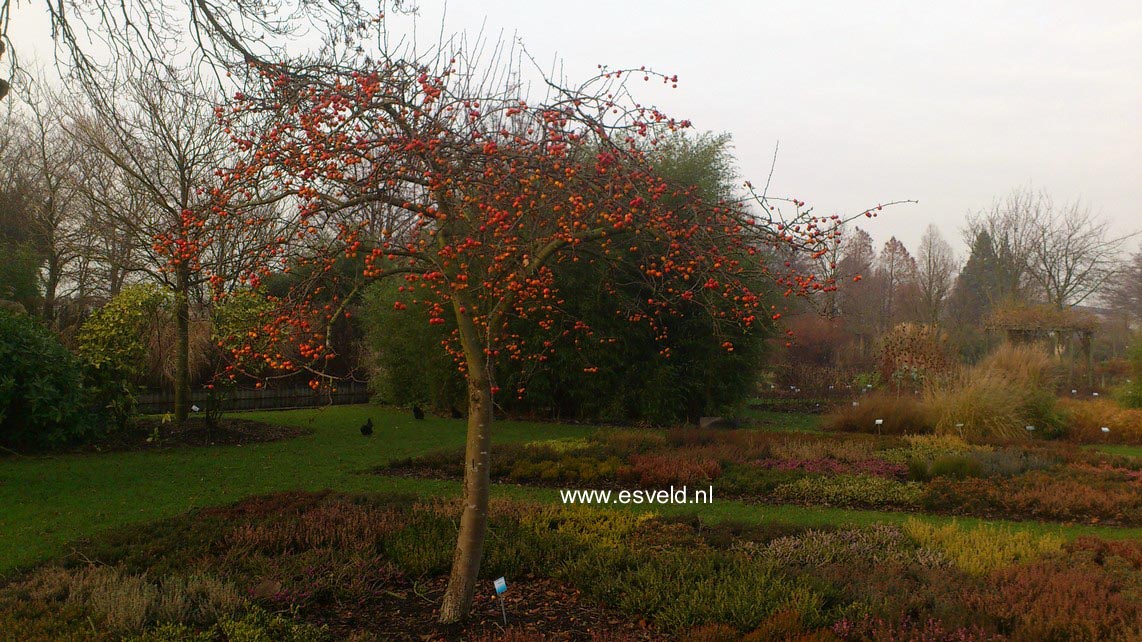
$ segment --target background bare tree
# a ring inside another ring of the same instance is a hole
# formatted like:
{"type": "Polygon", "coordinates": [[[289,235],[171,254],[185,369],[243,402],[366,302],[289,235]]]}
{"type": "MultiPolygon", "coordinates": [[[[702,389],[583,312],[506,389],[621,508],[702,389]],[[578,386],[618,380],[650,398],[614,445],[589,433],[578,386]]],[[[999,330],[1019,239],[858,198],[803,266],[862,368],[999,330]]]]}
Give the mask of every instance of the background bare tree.
{"type": "MultiPolygon", "coordinates": [[[[326,42],[352,47],[373,18],[381,14],[386,3],[355,0],[175,0],[32,0],[26,4],[43,8],[52,30],[43,37],[51,36],[65,55],[59,59],[83,84],[90,97],[100,102],[113,103],[114,85],[107,80],[122,77],[122,71],[133,62],[182,60],[190,64],[230,70],[239,78],[250,72],[254,75],[286,58],[283,48],[288,44],[297,45],[299,34],[315,31],[324,36],[326,42]]],[[[14,0],[0,0],[0,63],[8,67],[8,78],[19,78],[19,61],[8,37],[14,0]]],[[[0,76],[0,99],[9,91],[9,81],[0,76]]],[[[390,4],[393,11],[406,11],[405,3],[398,0],[390,4]]],[[[223,73],[216,74],[219,81],[228,84],[223,73]]]]}
{"type": "Polygon", "coordinates": [[[1104,299],[1109,306],[1123,317],[1126,327],[1131,328],[1142,320],[1142,250],[1138,250],[1121,263],[1107,286],[1104,299]]]}
{"type": "Polygon", "coordinates": [[[211,90],[202,83],[191,81],[186,70],[155,68],[149,73],[140,73],[123,84],[118,102],[75,115],[72,128],[77,138],[106,163],[93,163],[92,174],[102,171],[100,182],[90,181],[87,197],[96,207],[99,225],[104,228],[105,260],[114,276],[113,290],[129,275],[150,279],[173,293],[175,303],[176,339],[174,375],[175,418],[181,422],[188,416],[190,403],[190,329],[192,314],[205,308],[211,286],[235,287],[252,260],[251,247],[266,245],[261,235],[287,233],[275,224],[281,219],[266,217],[266,225],[235,225],[214,215],[216,172],[228,162],[230,138],[216,122],[211,90]]]}
{"type": "Polygon", "coordinates": [[[1024,303],[1038,298],[1059,309],[1080,304],[1101,288],[1112,276],[1125,244],[1133,235],[1109,237],[1108,223],[1078,201],[1058,206],[1046,192],[1022,188],[1013,191],[989,211],[970,218],[964,235],[972,244],[985,233],[993,246],[995,278],[1001,300],[1011,303],[1024,303]]]}
{"type": "Polygon", "coordinates": [[[929,324],[938,324],[942,318],[948,297],[952,291],[958,266],[953,250],[935,225],[929,225],[922,236],[918,252],[916,277],[918,317],[929,324]]]}
{"type": "Polygon", "coordinates": [[[907,300],[913,297],[916,284],[917,267],[916,262],[902,242],[892,236],[885,244],[880,253],[874,269],[874,290],[880,309],[880,323],[882,331],[886,331],[904,319],[907,300]]]}
{"type": "Polygon", "coordinates": [[[980,238],[986,238],[991,245],[989,253],[994,257],[989,266],[994,287],[989,297],[993,306],[1002,302],[1026,302],[1033,298],[1034,283],[1030,271],[1031,255],[1039,227],[1048,216],[1046,196],[1029,188],[1015,189],[1003,199],[995,202],[989,210],[968,217],[968,222],[964,232],[965,243],[971,248],[980,238]]]}
{"type": "Polygon", "coordinates": [[[82,288],[83,275],[74,273],[72,269],[81,254],[86,233],[79,186],[85,179],[77,170],[75,160],[79,153],[79,146],[63,127],[63,103],[59,92],[46,89],[43,82],[35,84],[36,91],[20,96],[28,106],[25,133],[25,157],[27,169],[34,181],[36,196],[27,221],[43,260],[41,271],[42,315],[49,323],[56,320],[60,300],[82,288]]]}
{"type": "Polygon", "coordinates": [[[877,329],[877,320],[878,316],[877,303],[872,295],[875,283],[873,279],[873,267],[877,258],[871,235],[857,227],[844,240],[837,269],[838,296],[840,313],[845,320],[846,324],[857,337],[860,354],[864,354],[867,347],[872,345],[877,329]]]}
{"type": "Polygon", "coordinates": [[[1114,275],[1123,249],[1130,236],[1112,237],[1108,235],[1108,223],[1091,212],[1089,208],[1077,201],[1057,208],[1044,196],[1041,217],[1034,228],[1029,258],[1029,273],[1049,304],[1059,309],[1081,304],[1107,284],[1114,275]]]}

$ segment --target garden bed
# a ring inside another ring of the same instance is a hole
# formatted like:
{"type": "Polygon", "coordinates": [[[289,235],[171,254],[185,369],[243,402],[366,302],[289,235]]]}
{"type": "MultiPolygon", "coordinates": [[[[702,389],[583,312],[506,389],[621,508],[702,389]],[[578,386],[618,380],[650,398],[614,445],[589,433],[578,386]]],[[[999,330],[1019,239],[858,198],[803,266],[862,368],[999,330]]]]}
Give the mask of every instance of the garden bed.
{"type": "Polygon", "coordinates": [[[0,582],[0,629],[24,642],[125,639],[131,642],[225,642],[272,639],[276,642],[401,641],[624,642],[676,639],[722,642],[777,640],[856,642],[890,639],[954,642],[1070,640],[1129,641],[1141,634],[1142,606],[1131,597],[1142,591],[1142,549],[1138,542],[1109,542],[1087,537],[1069,543],[1057,535],[1037,535],[996,527],[935,526],[915,519],[901,525],[813,530],[791,526],[750,527],[587,508],[494,501],[484,559],[471,617],[462,625],[443,627],[435,622],[452,555],[460,503],[392,495],[353,496],[298,492],[253,498],[235,505],[124,529],[76,545],[74,553],[0,582]],[[506,575],[508,632],[490,580],[506,575]]]}
{"type": "MultiPolygon", "coordinates": [[[[724,431],[680,429],[667,432],[604,430],[587,439],[501,445],[493,455],[491,477],[496,482],[557,488],[599,490],[689,488],[713,486],[717,497],[757,503],[923,512],[943,515],[1130,526],[1142,525],[1142,460],[1091,451],[1067,444],[1027,440],[974,445],[949,437],[790,434],[746,430],[724,431]]],[[[458,479],[462,476],[462,451],[452,449],[397,461],[374,471],[379,474],[423,478],[458,479]]]]}
{"type": "Polygon", "coordinates": [[[141,417],[132,420],[127,427],[114,433],[103,441],[84,448],[100,452],[165,449],[184,447],[223,446],[243,445],[278,441],[302,436],[313,432],[302,428],[277,425],[237,418],[222,418],[212,425],[204,418],[192,417],[181,423],[168,422],[159,417],[141,417]]]}

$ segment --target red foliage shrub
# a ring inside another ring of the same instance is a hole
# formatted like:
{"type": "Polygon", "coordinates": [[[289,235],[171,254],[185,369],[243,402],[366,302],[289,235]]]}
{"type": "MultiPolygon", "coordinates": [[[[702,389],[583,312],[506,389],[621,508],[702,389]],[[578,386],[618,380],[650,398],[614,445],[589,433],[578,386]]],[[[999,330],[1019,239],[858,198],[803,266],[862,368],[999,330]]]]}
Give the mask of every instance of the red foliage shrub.
{"type": "Polygon", "coordinates": [[[1089,553],[1094,563],[1102,565],[1109,558],[1115,557],[1121,559],[1135,571],[1142,570],[1142,541],[1109,541],[1090,536],[1081,536],[1066,546],[1067,551],[1073,554],[1089,553]]]}
{"type": "MultiPolygon", "coordinates": [[[[554,642],[565,639],[562,635],[548,635],[537,631],[512,627],[502,631],[489,632],[473,638],[468,638],[473,642],[554,642]]],[[[645,642],[646,637],[623,632],[605,631],[591,632],[590,642],[645,642]]],[[[721,642],[721,638],[709,638],[709,642],[721,642]]],[[[733,642],[736,638],[728,638],[726,642],[733,642]]]]}
{"type": "Polygon", "coordinates": [[[1068,558],[1044,560],[1033,564],[1010,567],[991,574],[987,586],[965,595],[965,602],[982,614],[997,619],[1014,642],[1092,642],[1135,641],[1142,637],[1142,602],[1137,599],[1142,583],[1137,574],[1118,575],[1106,572],[1096,564],[1068,558]]]}
{"type": "Polygon", "coordinates": [[[669,485],[683,485],[715,479],[723,473],[717,460],[704,457],[698,458],[682,453],[656,454],[634,455],[630,456],[630,465],[619,470],[619,478],[649,488],[659,488],[669,485]]]}
{"type": "MultiPolygon", "coordinates": [[[[953,631],[984,623],[961,602],[960,595],[977,581],[935,557],[913,554],[913,560],[901,560],[904,551],[894,559],[879,561],[882,557],[875,554],[865,555],[862,561],[847,560],[804,570],[816,584],[830,587],[842,604],[861,605],[857,612],[862,616],[849,619],[840,629],[834,626],[833,631],[844,639],[879,640],[878,632],[888,636],[893,627],[911,614],[922,614],[925,620],[934,620],[943,629],[953,631]]],[[[905,629],[924,628],[915,622],[907,622],[905,629]]]]}
{"type": "Polygon", "coordinates": [[[907,617],[895,623],[878,618],[866,618],[858,622],[843,620],[834,625],[833,632],[845,641],[856,642],[984,642],[1005,640],[1004,636],[976,627],[948,627],[934,618],[918,622],[907,617]]]}
{"type": "Polygon", "coordinates": [[[772,614],[755,630],[740,638],[740,642],[767,642],[779,640],[785,642],[840,642],[840,640],[832,631],[825,629],[807,632],[803,614],[795,609],[782,609],[772,614]]]}
{"type": "Polygon", "coordinates": [[[300,491],[284,492],[247,498],[231,506],[210,508],[203,509],[200,514],[204,516],[214,516],[228,519],[241,518],[258,518],[285,513],[300,513],[323,502],[331,491],[314,492],[300,491]]]}
{"type": "Polygon", "coordinates": [[[684,638],[690,642],[739,642],[740,638],[740,633],[733,627],[722,624],[709,624],[694,627],[690,629],[684,638]]]}
{"type": "Polygon", "coordinates": [[[820,458],[816,459],[764,459],[756,462],[760,467],[784,471],[792,471],[797,470],[814,474],[834,475],[843,474],[862,474],[893,479],[904,480],[907,476],[908,470],[906,466],[892,463],[879,459],[869,459],[852,462],[845,462],[831,458],[820,458]]]}
{"type": "Polygon", "coordinates": [[[960,513],[1071,521],[1097,522],[1102,521],[1124,524],[1142,524],[1142,494],[1130,482],[1115,482],[1099,475],[1083,474],[1079,471],[1055,472],[1034,471],[1014,478],[970,479],[959,480],[937,479],[927,485],[922,502],[928,508],[953,511],[960,513]]]}
{"type": "Polygon", "coordinates": [[[335,548],[340,550],[366,551],[375,549],[384,536],[398,529],[401,521],[395,508],[361,505],[339,499],[311,507],[304,512],[291,518],[284,515],[278,519],[237,526],[229,535],[226,542],[230,547],[247,551],[274,554],[293,552],[303,552],[318,548],[335,548]]]}

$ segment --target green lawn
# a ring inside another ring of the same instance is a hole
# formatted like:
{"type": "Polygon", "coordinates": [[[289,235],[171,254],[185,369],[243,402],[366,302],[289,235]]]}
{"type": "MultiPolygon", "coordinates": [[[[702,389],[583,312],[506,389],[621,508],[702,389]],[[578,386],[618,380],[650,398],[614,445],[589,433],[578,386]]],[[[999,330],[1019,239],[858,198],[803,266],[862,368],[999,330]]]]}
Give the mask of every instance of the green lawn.
{"type": "Polygon", "coordinates": [[[1128,445],[1097,445],[1088,447],[1109,454],[1128,456],[1142,458],[1142,446],[1128,445]]]}
{"type": "MultiPolygon", "coordinates": [[[[229,447],[176,449],[168,451],[70,455],[29,458],[10,457],[0,460],[0,573],[69,551],[68,542],[127,524],[156,520],[196,508],[233,502],[248,496],[289,490],[390,491],[432,495],[453,495],[460,491],[456,482],[385,477],[367,474],[368,470],[393,460],[444,448],[459,448],[463,443],[464,422],[432,418],[417,423],[410,415],[366,406],[343,406],[334,408],[242,414],[251,419],[311,428],[314,434],[277,443],[229,447]],[[366,440],[356,429],[370,416],[376,425],[376,435],[366,440]]],[[[729,519],[747,522],[776,521],[808,525],[900,522],[909,516],[905,513],[783,506],[759,506],[730,501],[716,501],[711,505],[656,508],[657,513],[698,513],[710,519],[729,519]]],[[[495,424],[495,440],[501,442],[588,436],[593,427],[502,421],[495,424]]],[[[1142,537],[1142,529],[1019,523],[1016,528],[1058,531],[1071,535],[1090,533],[1115,538],[1142,537]]],[[[494,495],[559,502],[556,489],[497,486],[494,495]]],[[[810,429],[813,418],[773,416],[773,428],[810,429]]],[[[935,521],[946,521],[945,517],[923,517],[935,521]]]]}
{"type": "Polygon", "coordinates": [[[749,409],[746,415],[759,426],[767,430],[779,430],[783,431],[817,433],[823,432],[820,427],[820,415],[800,413],[790,413],[765,410],[749,409]]]}
{"type": "MultiPolygon", "coordinates": [[[[253,495],[293,489],[363,491],[393,489],[406,485],[363,473],[390,460],[463,444],[464,422],[433,418],[418,422],[409,415],[366,406],[342,406],[321,409],[242,414],[246,418],[314,429],[314,434],[281,442],[234,447],[173,449],[168,451],[70,455],[30,458],[7,458],[0,461],[0,572],[67,551],[66,542],[120,525],[172,516],[197,507],[225,504],[253,495]],[[360,435],[357,428],[371,415],[377,431],[369,440],[360,435]]],[[[592,428],[503,421],[496,424],[496,439],[502,441],[589,435],[592,428]]],[[[446,492],[451,485],[442,484],[438,492],[446,492]]]]}

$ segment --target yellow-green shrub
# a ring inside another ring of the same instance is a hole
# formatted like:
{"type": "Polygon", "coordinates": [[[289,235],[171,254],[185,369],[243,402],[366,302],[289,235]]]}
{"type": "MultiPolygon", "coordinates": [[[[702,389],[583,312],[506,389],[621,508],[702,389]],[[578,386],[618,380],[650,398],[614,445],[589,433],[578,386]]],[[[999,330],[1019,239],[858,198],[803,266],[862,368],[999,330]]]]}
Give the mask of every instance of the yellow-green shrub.
{"type": "Polygon", "coordinates": [[[667,442],[666,435],[659,431],[644,429],[602,429],[592,438],[603,443],[618,453],[630,453],[645,452],[665,446],[667,442]]]}
{"type": "Polygon", "coordinates": [[[911,435],[905,437],[908,446],[904,448],[893,448],[877,452],[876,456],[893,463],[906,465],[913,461],[931,461],[944,457],[953,457],[973,452],[990,451],[992,447],[971,445],[956,435],[911,435]]]}
{"type": "Polygon", "coordinates": [[[913,506],[918,502],[923,492],[921,485],[914,482],[900,482],[884,478],[864,475],[839,475],[831,477],[806,477],[777,487],[773,494],[776,499],[789,502],[845,506],[868,506],[872,507],[891,506],[913,506]]]}
{"type": "Polygon", "coordinates": [[[638,513],[600,509],[581,505],[555,506],[541,505],[521,516],[520,524],[540,532],[565,533],[582,543],[597,547],[618,547],[629,543],[630,536],[645,523],[655,518],[654,513],[638,513]]]}
{"type": "Polygon", "coordinates": [[[938,550],[960,569],[972,575],[982,575],[1016,563],[1034,560],[1046,554],[1060,552],[1065,539],[1059,535],[1049,534],[1037,536],[1025,531],[1016,531],[1008,528],[980,525],[974,528],[962,527],[954,522],[939,527],[913,518],[906,521],[903,530],[922,547],[938,550]]]}

